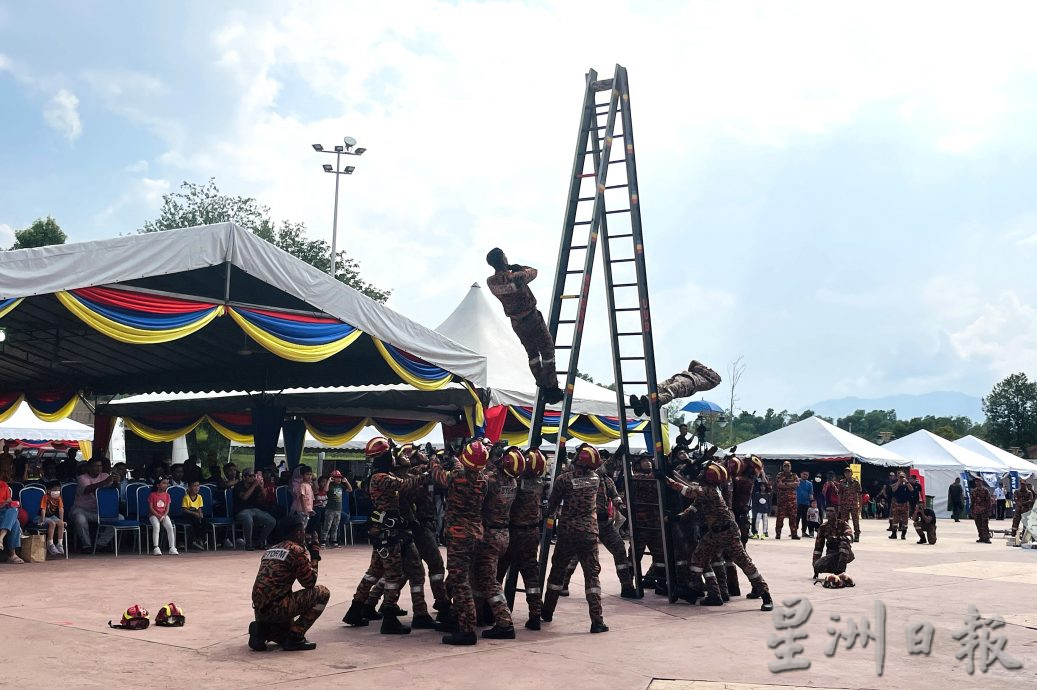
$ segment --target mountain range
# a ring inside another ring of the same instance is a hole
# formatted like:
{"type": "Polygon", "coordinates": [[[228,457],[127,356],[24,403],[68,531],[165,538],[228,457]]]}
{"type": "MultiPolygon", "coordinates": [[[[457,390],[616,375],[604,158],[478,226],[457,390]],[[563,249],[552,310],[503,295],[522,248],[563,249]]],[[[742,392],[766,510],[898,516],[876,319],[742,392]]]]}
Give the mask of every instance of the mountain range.
{"type": "Polygon", "coordinates": [[[860,408],[866,411],[894,409],[901,420],[929,415],[938,416],[966,416],[977,422],[982,422],[984,417],[981,398],[954,391],[942,391],[915,395],[904,394],[873,398],[848,397],[821,401],[807,407],[822,416],[837,418],[851,414],[860,408]]]}

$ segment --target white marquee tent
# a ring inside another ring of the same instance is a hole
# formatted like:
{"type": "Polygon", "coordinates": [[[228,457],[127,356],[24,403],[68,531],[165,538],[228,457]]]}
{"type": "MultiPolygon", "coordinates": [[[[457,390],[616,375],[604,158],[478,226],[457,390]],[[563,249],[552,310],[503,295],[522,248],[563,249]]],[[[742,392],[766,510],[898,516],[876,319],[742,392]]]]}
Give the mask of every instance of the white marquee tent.
{"type": "Polygon", "coordinates": [[[831,424],[817,417],[811,417],[737,445],[739,455],[755,455],[768,460],[809,460],[814,461],[855,459],[863,463],[886,466],[908,466],[909,461],[887,446],[879,446],[831,424]]]}
{"type": "Polygon", "coordinates": [[[910,460],[914,468],[919,470],[925,480],[926,495],[933,496],[933,509],[939,517],[950,517],[947,503],[947,491],[956,478],[960,478],[964,472],[984,473],[984,479],[991,483],[1008,471],[1004,466],[984,456],[953,443],[926,430],[919,430],[909,435],[888,443],[883,447],[894,450],[910,460]]]}
{"type": "Polygon", "coordinates": [[[48,422],[40,420],[32,411],[27,404],[22,403],[16,411],[5,421],[0,424],[0,438],[14,440],[46,441],[89,440],[93,439],[93,428],[68,418],[57,422],[48,422]]]}
{"type": "Polygon", "coordinates": [[[986,457],[1003,465],[1009,470],[1018,472],[1021,478],[1025,479],[1037,474],[1037,464],[1018,457],[972,435],[968,435],[955,441],[954,444],[965,448],[986,457]]]}

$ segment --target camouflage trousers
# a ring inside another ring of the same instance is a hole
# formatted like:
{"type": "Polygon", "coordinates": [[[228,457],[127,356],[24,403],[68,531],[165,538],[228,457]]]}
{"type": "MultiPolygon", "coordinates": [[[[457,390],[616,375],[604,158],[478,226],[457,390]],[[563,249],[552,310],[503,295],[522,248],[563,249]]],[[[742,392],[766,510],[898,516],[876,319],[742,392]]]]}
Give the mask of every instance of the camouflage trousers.
{"type": "Polygon", "coordinates": [[[683,371],[658,384],[658,404],[663,405],[677,398],[689,397],[698,392],[711,390],[721,383],[721,377],[717,372],[701,364],[697,364],[693,370],[683,371]]]}
{"type": "Polygon", "coordinates": [[[509,529],[501,529],[485,528],[483,537],[476,547],[473,563],[473,595],[477,612],[484,602],[488,602],[493,612],[495,626],[507,627],[512,625],[512,620],[505,596],[497,577],[498,563],[507,551],[509,543],[509,529]]]}
{"type": "Polygon", "coordinates": [[[918,520],[916,520],[914,524],[915,530],[920,539],[925,538],[928,544],[935,544],[937,540],[936,531],[936,526],[935,522],[931,523],[924,523],[918,520]]]}
{"type": "Polygon", "coordinates": [[[267,638],[276,641],[280,640],[278,628],[281,628],[294,636],[303,636],[322,614],[330,598],[330,591],[324,585],[317,585],[312,588],[298,590],[255,609],[255,620],[267,626],[267,638]]]}
{"type": "Polygon", "coordinates": [[[985,540],[990,540],[991,536],[989,528],[989,513],[983,513],[979,514],[973,513],[973,518],[977,528],[979,538],[985,540]]]}
{"type": "MultiPolygon", "coordinates": [[[[413,542],[407,541],[401,545],[401,553],[403,578],[400,580],[398,590],[402,592],[403,587],[409,582],[411,595],[412,607],[415,615],[426,615],[428,610],[424,595],[425,572],[417,550],[413,542]]],[[[386,590],[387,581],[383,575],[371,588],[366,601],[370,606],[375,606],[386,590]]]]}
{"type": "Polygon", "coordinates": [[[636,562],[640,563],[647,547],[652,559],[652,567],[647,571],[642,571],[647,576],[665,578],[665,561],[662,532],[659,526],[658,520],[649,519],[641,515],[635,515],[634,524],[632,528],[631,548],[629,562],[636,562]]]}
{"type": "Polygon", "coordinates": [[[530,616],[540,616],[542,603],[539,575],[538,553],[540,536],[538,527],[532,527],[511,527],[509,531],[509,538],[508,549],[498,565],[498,582],[502,580],[507,568],[516,568],[521,575],[525,592],[526,601],[530,616]]]}
{"type": "Polygon", "coordinates": [[[767,585],[759,571],[755,566],[741,543],[739,530],[733,527],[719,531],[705,529],[691,557],[690,570],[694,576],[701,576],[705,578],[705,587],[719,597],[727,593],[727,585],[725,563],[729,561],[742,570],[755,589],[767,591],[767,585]],[[723,578],[723,583],[719,582],[719,578],[723,578]]]}
{"type": "Polygon", "coordinates": [[[750,526],[751,522],[749,514],[746,512],[735,512],[734,516],[739,528],[741,543],[745,546],[749,540],[750,532],[750,526]]]}
{"type": "Polygon", "coordinates": [[[598,537],[590,532],[560,532],[552,560],[550,574],[548,578],[544,609],[553,612],[561,592],[566,570],[570,561],[575,557],[579,560],[584,574],[586,596],[591,621],[602,621],[603,617],[600,582],[599,583],[600,565],[598,559],[598,537]]]}
{"type": "MultiPolygon", "coordinates": [[[[626,546],[614,523],[609,521],[598,521],[598,540],[612,554],[615,564],[617,576],[622,586],[627,587],[633,587],[633,575],[632,566],[627,553],[626,546]]],[[[568,588],[569,581],[579,562],[578,558],[574,556],[571,560],[567,568],[562,588],[568,588]]]]}
{"type": "Polygon", "coordinates": [[[457,620],[459,632],[470,633],[475,631],[476,615],[470,576],[472,565],[479,541],[475,536],[451,536],[447,548],[447,574],[446,586],[452,600],[452,611],[457,620]]]}
{"type": "Polygon", "coordinates": [[[540,310],[535,309],[527,315],[523,317],[511,319],[512,328],[519,339],[529,358],[529,367],[538,386],[542,388],[553,388],[558,387],[557,375],[555,365],[555,347],[549,331],[540,310]]]}
{"type": "Polygon", "coordinates": [[[413,536],[413,543],[422,561],[427,565],[428,577],[434,600],[437,605],[444,605],[450,601],[445,584],[445,566],[443,558],[432,528],[424,524],[412,530],[413,536]]]}
{"type": "Polygon", "coordinates": [[[1013,516],[1012,531],[1011,530],[1012,535],[1016,535],[1023,515],[1028,512],[1033,508],[1032,504],[1028,506],[1016,503],[1013,510],[1014,514],[1013,516]]]}
{"type": "Polygon", "coordinates": [[[838,518],[848,522],[852,519],[854,533],[857,537],[861,534],[859,518],[860,518],[860,506],[859,502],[854,502],[841,502],[838,508],[838,518]]]}
{"type": "Polygon", "coordinates": [[[690,557],[697,542],[696,530],[697,525],[689,520],[673,523],[673,544],[675,571],[678,586],[689,586],[693,579],[690,572],[690,557]]]}
{"type": "Polygon", "coordinates": [[[910,511],[910,504],[905,502],[900,502],[893,500],[890,515],[890,529],[894,529],[895,526],[902,530],[906,530],[908,524],[910,520],[909,509],[910,511]]]}
{"type": "Polygon", "coordinates": [[[776,535],[780,537],[785,518],[789,519],[791,531],[793,535],[797,533],[798,523],[798,513],[795,495],[794,493],[789,496],[781,496],[779,495],[776,508],[776,535]]]}
{"type": "Polygon", "coordinates": [[[384,596],[383,609],[388,606],[397,606],[400,595],[400,589],[403,583],[403,569],[401,544],[396,544],[383,550],[384,556],[380,554],[378,549],[374,549],[369,567],[362,579],[352,599],[362,603],[366,602],[372,589],[380,580],[384,580],[384,596]]]}
{"type": "Polygon", "coordinates": [[[848,543],[842,543],[839,549],[835,550],[829,549],[827,554],[814,560],[813,567],[815,574],[824,573],[841,574],[845,572],[848,564],[854,560],[855,556],[852,549],[848,543]]]}

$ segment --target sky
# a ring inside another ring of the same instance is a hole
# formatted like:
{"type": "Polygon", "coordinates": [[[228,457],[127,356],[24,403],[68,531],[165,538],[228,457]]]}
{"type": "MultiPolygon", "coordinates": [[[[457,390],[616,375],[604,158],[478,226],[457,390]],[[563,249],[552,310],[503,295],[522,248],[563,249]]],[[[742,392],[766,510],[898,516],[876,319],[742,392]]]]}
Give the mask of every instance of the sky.
{"type": "MultiPolygon", "coordinates": [[[[313,235],[330,239],[334,183],[311,144],[333,145],[349,134],[367,150],[342,186],[338,241],[373,284],[393,290],[390,307],[434,328],[489,271],[483,258],[490,247],[502,246],[513,261],[541,268],[535,291],[547,313],[587,68],[609,77],[617,61],[628,69],[658,370],[662,378],[697,358],[722,372],[740,355],[747,368],[736,392],[741,410],[800,409],[820,399],[951,390],[984,396],[998,379],[1037,362],[1037,200],[1032,192],[1037,171],[1037,51],[1031,49],[1037,6],[1029,3],[910,3],[550,2],[133,2],[0,2],[0,247],[39,216],[53,215],[74,242],[130,234],[157,214],[163,193],[213,177],[223,192],[258,198],[276,218],[304,222],[313,235]]],[[[595,285],[579,367],[600,381],[612,381],[603,291],[595,285]]],[[[707,397],[727,403],[727,382],[707,397]]]]}

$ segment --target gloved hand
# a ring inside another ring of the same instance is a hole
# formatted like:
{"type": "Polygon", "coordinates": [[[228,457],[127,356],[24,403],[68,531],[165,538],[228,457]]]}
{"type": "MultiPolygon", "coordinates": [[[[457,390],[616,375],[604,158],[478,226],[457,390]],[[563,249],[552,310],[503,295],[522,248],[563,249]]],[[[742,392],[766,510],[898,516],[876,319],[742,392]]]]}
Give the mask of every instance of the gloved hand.
{"type": "Polygon", "coordinates": [[[510,271],[521,271],[525,269],[525,267],[521,265],[517,264],[512,264],[508,267],[510,271]]]}
{"type": "Polygon", "coordinates": [[[319,544],[316,542],[308,542],[307,547],[311,560],[318,563],[321,559],[321,552],[319,544]]]}
{"type": "Polygon", "coordinates": [[[657,468],[653,468],[653,475],[656,479],[663,480],[668,479],[668,475],[666,471],[660,468],[655,467],[657,468]]]}

